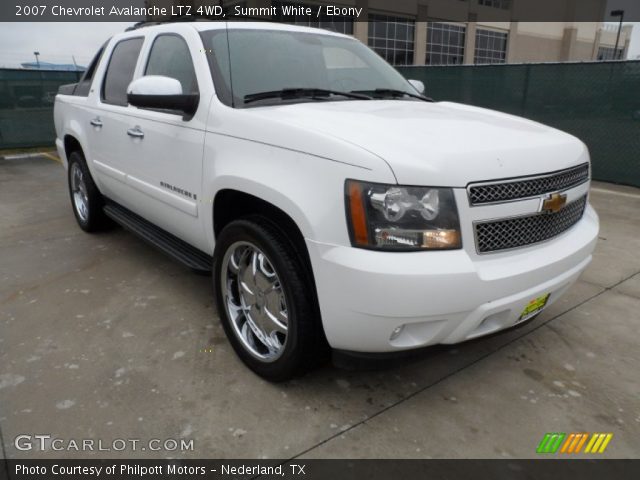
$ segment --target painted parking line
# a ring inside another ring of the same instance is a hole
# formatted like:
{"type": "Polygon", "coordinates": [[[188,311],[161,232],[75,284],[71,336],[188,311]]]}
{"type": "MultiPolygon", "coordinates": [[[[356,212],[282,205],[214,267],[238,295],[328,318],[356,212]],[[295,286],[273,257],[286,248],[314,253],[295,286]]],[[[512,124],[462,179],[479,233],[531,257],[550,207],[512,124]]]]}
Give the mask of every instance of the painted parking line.
{"type": "Polygon", "coordinates": [[[42,155],[40,154],[42,153],[18,153],[20,154],[5,155],[1,156],[6,160],[18,160],[28,158],[36,158],[42,155]]]}
{"type": "Polygon", "coordinates": [[[46,152],[42,152],[41,155],[43,156],[59,163],[62,163],[61,159],[56,155],[46,152]]]}
{"type": "Polygon", "coordinates": [[[638,198],[640,197],[640,193],[624,192],[618,191],[611,189],[596,187],[592,187],[591,190],[592,192],[609,194],[631,198],[638,198]]]}
{"type": "Polygon", "coordinates": [[[49,159],[57,162],[62,163],[61,159],[54,153],[44,152],[38,152],[36,153],[22,153],[2,156],[0,156],[6,160],[17,160],[33,158],[45,157],[49,159]]]}

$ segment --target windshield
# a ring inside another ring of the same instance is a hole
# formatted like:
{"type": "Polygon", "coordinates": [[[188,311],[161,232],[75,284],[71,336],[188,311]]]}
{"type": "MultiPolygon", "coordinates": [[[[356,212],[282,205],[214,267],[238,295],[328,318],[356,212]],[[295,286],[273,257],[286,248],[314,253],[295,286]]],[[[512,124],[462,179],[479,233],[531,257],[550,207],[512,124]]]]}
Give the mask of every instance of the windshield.
{"type": "MultiPolygon", "coordinates": [[[[392,67],[374,52],[355,39],[322,34],[291,31],[236,29],[214,30],[201,32],[219,97],[227,105],[241,108],[247,106],[244,98],[258,93],[279,91],[285,89],[321,89],[339,92],[370,91],[381,89],[391,89],[416,94],[415,89],[392,67]]],[[[248,102],[253,106],[310,101],[300,97],[271,97],[257,102],[248,102]]],[[[340,101],[355,100],[347,96],[331,96],[330,100],[340,101]]]]}

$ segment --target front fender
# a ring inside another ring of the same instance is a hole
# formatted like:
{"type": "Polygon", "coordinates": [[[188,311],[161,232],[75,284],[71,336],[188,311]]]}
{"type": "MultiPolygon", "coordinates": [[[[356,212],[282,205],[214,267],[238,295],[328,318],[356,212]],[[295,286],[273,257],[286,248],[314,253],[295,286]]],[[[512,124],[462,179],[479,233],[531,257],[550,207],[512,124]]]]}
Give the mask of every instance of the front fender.
{"type": "Polygon", "coordinates": [[[394,183],[395,179],[388,168],[373,170],[330,160],[300,152],[248,140],[207,132],[205,143],[203,174],[203,203],[209,207],[209,212],[203,212],[205,230],[212,249],[215,242],[213,231],[213,200],[218,191],[231,189],[250,194],[274,205],[289,215],[296,223],[305,239],[339,245],[350,245],[346,222],[344,202],[344,183],[347,177],[369,181],[394,183]]]}

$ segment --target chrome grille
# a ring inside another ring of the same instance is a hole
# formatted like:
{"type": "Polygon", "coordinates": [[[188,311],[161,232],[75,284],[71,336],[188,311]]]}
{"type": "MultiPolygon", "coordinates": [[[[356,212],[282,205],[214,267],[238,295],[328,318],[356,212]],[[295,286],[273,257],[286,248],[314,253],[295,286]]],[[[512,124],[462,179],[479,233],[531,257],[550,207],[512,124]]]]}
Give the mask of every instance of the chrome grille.
{"type": "Polygon", "coordinates": [[[558,212],[552,213],[539,213],[495,221],[481,222],[475,224],[475,230],[477,249],[478,253],[486,253],[521,247],[544,241],[554,237],[569,229],[581,219],[586,206],[587,196],[584,196],[568,204],[558,212]]]}
{"type": "Polygon", "coordinates": [[[505,182],[469,185],[468,192],[471,205],[478,205],[508,201],[538,196],[543,194],[566,189],[587,181],[589,177],[589,164],[584,164],[554,173],[505,182]]]}

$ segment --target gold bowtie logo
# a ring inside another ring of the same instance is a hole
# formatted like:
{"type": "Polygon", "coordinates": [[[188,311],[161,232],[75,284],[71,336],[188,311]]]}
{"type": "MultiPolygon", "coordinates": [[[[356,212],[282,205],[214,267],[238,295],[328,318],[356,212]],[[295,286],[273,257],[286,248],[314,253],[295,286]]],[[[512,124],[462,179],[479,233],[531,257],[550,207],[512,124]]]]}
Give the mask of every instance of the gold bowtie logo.
{"type": "Polygon", "coordinates": [[[567,201],[567,195],[558,193],[553,193],[547,198],[543,200],[542,204],[541,211],[546,212],[555,213],[559,211],[566,205],[567,201]]]}

